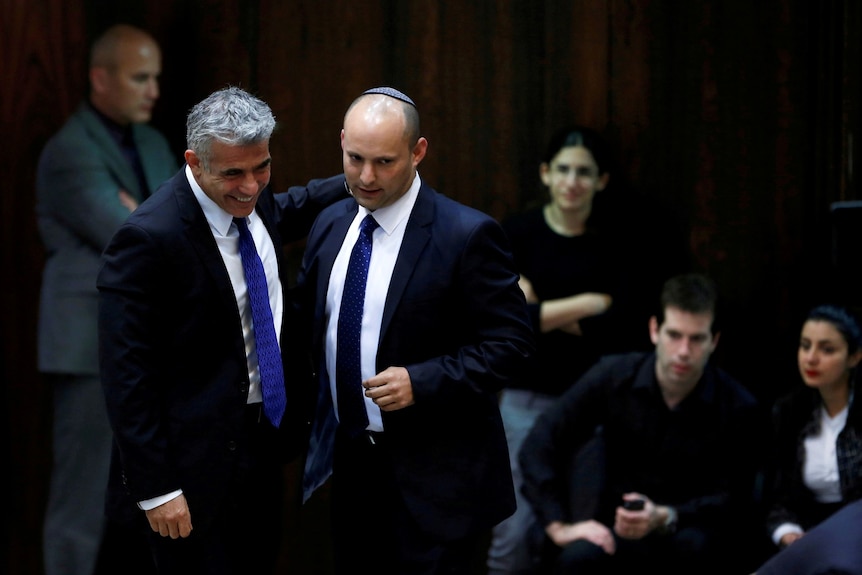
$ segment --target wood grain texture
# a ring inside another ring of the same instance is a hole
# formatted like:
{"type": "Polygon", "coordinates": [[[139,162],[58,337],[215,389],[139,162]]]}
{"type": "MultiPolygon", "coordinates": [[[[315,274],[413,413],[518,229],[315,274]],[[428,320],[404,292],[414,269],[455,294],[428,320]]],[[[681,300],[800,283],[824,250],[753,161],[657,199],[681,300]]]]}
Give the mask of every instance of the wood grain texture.
{"type": "MultiPolygon", "coordinates": [[[[830,202],[861,198],[851,167],[859,165],[859,73],[862,37],[859,5],[845,0],[809,1],[685,0],[479,0],[453,3],[392,0],[127,0],[0,0],[0,121],[8,170],[0,182],[1,251],[4,276],[0,327],[4,455],[11,461],[16,497],[4,523],[11,573],[40,573],[41,516],[50,458],[48,396],[35,371],[35,331],[42,253],[33,213],[35,165],[40,149],[85,94],[87,45],[93,36],[112,22],[127,21],[150,29],[163,47],[162,95],[152,118],[180,157],[185,148],[185,116],[191,106],[211,92],[231,83],[251,90],[270,103],[280,125],[271,143],[274,189],[341,172],[339,136],[343,114],[352,99],[368,87],[386,84],[402,89],[417,101],[430,150],[419,173],[440,191],[501,219],[544,197],[537,175],[540,153],[551,131],[565,123],[585,123],[606,135],[616,154],[615,182],[681,227],[695,267],[717,278],[729,315],[717,358],[765,399],[797,381],[792,357],[801,313],[811,304],[841,294],[830,269],[830,202]]],[[[295,266],[302,244],[287,247],[295,266]]]]}

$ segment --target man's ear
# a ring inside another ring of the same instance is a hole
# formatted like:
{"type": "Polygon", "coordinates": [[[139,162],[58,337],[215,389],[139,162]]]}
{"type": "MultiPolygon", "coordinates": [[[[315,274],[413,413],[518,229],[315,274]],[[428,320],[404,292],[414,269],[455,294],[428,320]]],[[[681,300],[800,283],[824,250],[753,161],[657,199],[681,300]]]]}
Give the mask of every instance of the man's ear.
{"type": "Polygon", "coordinates": [[[193,174],[199,174],[202,169],[201,160],[199,156],[191,149],[187,149],[184,153],[184,158],[187,164],[192,168],[193,174]]]}
{"type": "Polygon", "coordinates": [[[659,328],[658,321],[656,316],[651,316],[649,322],[649,328],[650,338],[653,344],[658,344],[658,334],[659,328]]]}
{"type": "Polygon", "coordinates": [[[95,67],[90,69],[89,73],[89,77],[92,89],[98,93],[104,93],[107,89],[108,70],[103,67],[95,67]]]}
{"type": "Polygon", "coordinates": [[[413,165],[415,168],[423,160],[426,154],[428,145],[427,139],[421,136],[417,141],[413,148],[411,152],[413,165]]]}

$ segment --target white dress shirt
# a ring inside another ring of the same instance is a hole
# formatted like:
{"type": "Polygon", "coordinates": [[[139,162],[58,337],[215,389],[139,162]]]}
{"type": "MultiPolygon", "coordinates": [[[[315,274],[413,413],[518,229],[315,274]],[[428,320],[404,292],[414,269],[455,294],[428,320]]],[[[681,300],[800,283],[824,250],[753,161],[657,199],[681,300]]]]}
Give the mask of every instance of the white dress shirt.
{"type": "MultiPolygon", "coordinates": [[[[190,167],[186,164],[185,171],[186,177],[195,196],[203,211],[226,267],[236,299],[242,326],[249,378],[248,404],[262,402],[262,393],[260,387],[260,375],[252,325],[252,316],[239,249],[239,233],[231,215],[226,212],[207,196],[195,180],[190,167]]],[[[271,309],[277,338],[280,345],[282,319],[284,311],[284,301],[274,245],[262,221],[254,211],[247,219],[249,228],[266,274],[271,309]]],[[[139,507],[148,510],[158,506],[180,495],[182,491],[178,490],[162,496],[139,502],[139,507]]]]}
{"type": "MultiPolygon", "coordinates": [[[[372,214],[379,226],[373,233],[373,244],[367,279],[360,340],[361,376],[363,381],[377,374],[376,363],[377,347],[379,339],[383,312],[390,282],[409,218],[416,201],[421,183],[418,172],[408,191],[392,204],[375,210],[372,214]]],[[[326,366],[329,376],[333,404],[338,414],[335,368],[337,345],[337,331],[339,311],[350,254],[358,236],[360,223],[370,211],[359,205],[358,212],[347,232],[340,250],[333,264],[326,299],[326,366]]],[[[384,431],[380,409],[369,398],[364,397],[369,423],[367,429],[373,431],[384,431]]]]}

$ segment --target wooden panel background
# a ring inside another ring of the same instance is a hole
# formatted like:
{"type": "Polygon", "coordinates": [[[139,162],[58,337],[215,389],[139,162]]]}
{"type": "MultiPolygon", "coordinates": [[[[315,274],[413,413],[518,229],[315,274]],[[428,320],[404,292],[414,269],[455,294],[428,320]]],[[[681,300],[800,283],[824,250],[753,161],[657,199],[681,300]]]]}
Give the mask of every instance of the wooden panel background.
{"type": "MultiPolygon", "coordinates": [[[[837,292],[830,264],[829,202],[860,198],[851,168],[859,159],[850,142],[859,129],[860,8],[853,1],[641,0],[478,0],[454,3],[387,0],[149,0],[0,0],[0,115],[8,173],[0,182],[2,234],[2,455],[12,470],[2,537],[8,573],[40,573],[40,531],[50,454],[50,399],[35,370],[35,326],[42,253],[33,215],[35,164],[40,149],[85,93],[87,45],[110,22],[127,21],[151,29],[165,51],[162,96],[152,122],[165,132],[179,156],[184,149],[184,118],[191,106],[213,90],[232,83],[254,91],[271,104],[280,125],[272,143],[275,189],[340,171],[338,138],[343,112],[353,97],[368,87],[390,83],[416,99],[431,148],[419,172],[441,191],[500,218],[538,199],[537,164],[546,137],[561,123],[577,121],[601,130],[613,144],[620,168],[614,179],[679,223],[684,231],[695,268],[715,276],[727,301],[728,320],[717,359],[766,400],[795,382],[794,349],[800,313],[812,303],[837,292]]],[[[295,567],[297,547],[290,545],[284,562],[295,567]]],[[[287,248],[298,258],[302,245],[287,248]]]]}

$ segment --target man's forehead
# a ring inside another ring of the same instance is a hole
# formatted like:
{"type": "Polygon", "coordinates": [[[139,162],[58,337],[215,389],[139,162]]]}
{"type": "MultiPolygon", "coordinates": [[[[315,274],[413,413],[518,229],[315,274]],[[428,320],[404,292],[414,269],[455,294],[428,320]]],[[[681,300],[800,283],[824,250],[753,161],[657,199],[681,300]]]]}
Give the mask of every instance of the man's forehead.
{"type": "Polygon", "coordinates": [[[665,311],[664,321],[662,327],[665,329],[689,333],[697,333],[705,331],[710,332],[713,320],[713,314],[710,312],[690,312],[674,307],[668,307],[665,311]]]}

